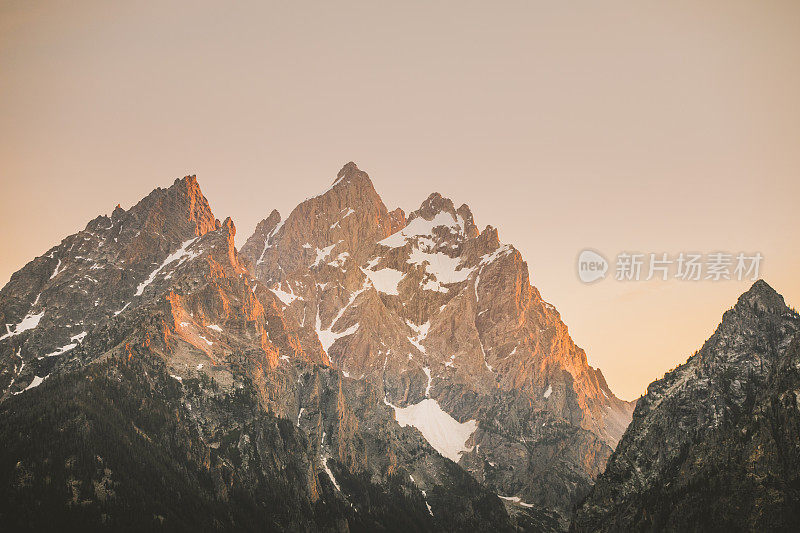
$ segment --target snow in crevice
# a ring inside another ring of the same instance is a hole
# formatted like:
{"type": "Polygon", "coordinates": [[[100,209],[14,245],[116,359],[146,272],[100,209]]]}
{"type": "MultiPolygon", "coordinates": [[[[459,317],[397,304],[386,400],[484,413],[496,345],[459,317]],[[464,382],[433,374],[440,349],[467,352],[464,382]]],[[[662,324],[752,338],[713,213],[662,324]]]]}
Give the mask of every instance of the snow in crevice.
{"type": "Polygon", "coordinates": [[[257,265],[262,263],[267,250],[270,246],[269,242],[278,231],[284,224],[285,220],[281,220],[265,238],[264,247],[256,263],[257,265]]]}
{"type": "Polygon", "coordinates": [[[543,397],[546,398],[550,398],[548,397],[552,394],[553,390],[551,385],[548,385],[548,387],[546,391],[544,392],[543,397]]]}
{"type": "Polygon", "coordinates": [[[168,265],[175,261],[178,261],[178,266],[188,259],[192,259],[200,254],[191,252],[186,249],[199,238],[195,237],[186,241],[174,252],[167,257],[160,266],[151,273],[148,278],[139,285],[135,294],[135,296],[140,296],[148,285],[150,285],[155,279],[158,274],[168,265]]]}
{"type": "Polygon", "coordinates": [[[322,457],[322,461],[323,467],[325,471],[329,477],[336,490],[341,492],[341,489],[327,463],[328,459],[327,457],[322,457]]]}
{"type": "Polygon", "coordinates": [[[425,503],[425,504],[430,515],[430,516],[434,516],[432,509],[427,500],[427,495],[426,491],[422,490],[421,490],[425,503]]]}
{"type": "Polygon", "coordinates": [[[430,327],[430,320],[421,325],[416,325],[410,321],[406,320],[406,324],[414,331],[415,335],[408,337],[409,341],[422,353],[427,353],[426,350],[422,344],[428,334],[430,327]]]}
{"type": "Polygon", "coordinates": [[[360,325],[359,323],[355,323],[343,331],[339,332],[334,332],[330,329],[321,329],[319,315],[319,311],[317,314],[317,333],[321,343],[326,353],[330,350],[331,346],[340,338],[354,334],[358,329],[360,325]]]}
{"type": "Polygon", "coordinates": [[[425,391],[425,396],[427,399],[430,395],[430,390],[432,386],[432,377],[431,372],[429,367],[424,367],[423,370],[427,377],[427,383],[425,391]]]}
{"type": "Polygon", "coordinates": [[[343,331],[337,332],[332,331],[336,324],[346,311],[354,302],[358,296],[370,287],[369,280],[358,290],[352,293],[349,300],[338,312],[326,329],[322,328],[318,305],[316,317],[316,331],[326,353],[327,353],[332,345],[340,338],[351,335],[357,331],[360,325],[356,323],[352,325],[343,331]]]}
{"type": "Polygon", "coordinates": [[[51,275],[49,279],[51,279],[55,278],[60,271],[61,263],[61,259],[58,259],[58,262],[53,273],[51,275]]]}
{"type": "Polygon", "coordinates": [[[490,372],[494,372],[494,370],[492,366],[488,363],[485,351],[484,352],[483,347],[481,344],[481,348],[483,353],[483,361],[486,369],[490,372]]]}
{"type": "Polygon", "coordinates": [[[215,331],[219,333],[222,333],[223,331],[221,327],[217,325],[213,324],[211,325],[207,325],[206,327],[215,331]]]}
{"type": "Polygon", "coordinates": [[[301,407],[298,413],[296,425],[298,428],[300,425],[301,417],[302,417],[304,410],[305,409],[301,407]]]}

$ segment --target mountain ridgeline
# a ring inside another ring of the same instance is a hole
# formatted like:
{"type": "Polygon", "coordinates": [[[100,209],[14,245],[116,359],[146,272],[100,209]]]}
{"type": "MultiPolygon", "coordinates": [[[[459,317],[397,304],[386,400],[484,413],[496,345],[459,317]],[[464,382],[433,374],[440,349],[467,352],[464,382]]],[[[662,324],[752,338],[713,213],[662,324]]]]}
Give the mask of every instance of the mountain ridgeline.
{"type": "Polygon", "coordinates": [[[108,530],[431,531],[563,531],[571,526],[577,530],[682,528],[691,523],[690,505],[699,502],[721,516],[729,507],[707,504],[708,494],[734,484],[753,498],[751,507],[730,517],[750,526],[779,526],[795,519],[797,479],[797,315],[761,281],[726,315],[717,333],[691,361],[650,386],[631,419],[634,403],[618,399],[571,338],[557,311],[530,283],[527,263],[493,226],[479,229],[470,209],[434,192],[412,213],[386,207],[366,174],[348,162],[325,192],[298,205],[285,219],[271,211],[238,251],[233,220],[216,220],[193,175],[156,190],[129,209],[98,217],[20,270],[0,292],[0,440],[0,522],[13,530],[72,529],[108,530]],[[741,465],[738,471],[724,469],[724,460],[741,465]]]}

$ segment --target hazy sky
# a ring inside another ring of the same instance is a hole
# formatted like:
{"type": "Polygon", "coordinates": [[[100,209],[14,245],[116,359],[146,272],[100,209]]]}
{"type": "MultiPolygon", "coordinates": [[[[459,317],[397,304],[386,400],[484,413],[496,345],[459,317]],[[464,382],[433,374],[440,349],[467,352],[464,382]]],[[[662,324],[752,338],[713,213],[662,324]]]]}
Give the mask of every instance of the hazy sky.
{"type": "Polygon", "coordinates": [[[621,397],[633,400],[650,383],[698,349],[749,282],[621,282],[610,279],[588,286],[577,279],[575,261],[582,248],[595,248],[613,259],[618,252],[762,252],[762,276],[794,305],[800,304],[800,249],[796,235],[800,222],[800,2],[550,2],[300,3],[42,2],[0,1],[0,214],[0,284],[31,259],[119,203],[127,209],[154,188],[195,173],[218,218],[234,217],[240,245],[273,207],[285,214],[300,201],[327,188],[342,164],[352,160],[369,173],[388,207],[414,210],[433,190],[470,205],[479,226],[495,225],[503,241],[513,243],[528,261],[534,285],[559,309],[573,336],[621,397]]]}

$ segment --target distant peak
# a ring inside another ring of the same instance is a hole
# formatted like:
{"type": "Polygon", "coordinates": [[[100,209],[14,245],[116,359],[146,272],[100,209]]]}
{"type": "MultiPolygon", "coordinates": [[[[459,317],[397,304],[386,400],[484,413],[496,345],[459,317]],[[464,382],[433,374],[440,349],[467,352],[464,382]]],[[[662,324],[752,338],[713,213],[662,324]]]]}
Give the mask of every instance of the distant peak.
{"type": "Polygon", "coordinates": [[[343,194],[347,196],[368,197],[371,201],[380,200],[372,182],[367,173],[359,169],[354,162],[350,162],[342,167],[332,185],[323,193],[312,198],[316,198],[323,197],[327,195],[339,196],[343,194]]]}
{"type": "Polygon", "coordinates": [[[359,170],[357,164],[352,161],[346,163],[338,173],[338,177],[340,177],[350,172],[358,172],[359,170]]]}
{"type": "Polygon", "coordinates": [[[342,182],[346,182],[359,175],[368,176],[362,171],[361,171],[355,163],[351,161],[344,165],[338,173],[336,178],[333,183],[334,186],[342,182]]]}
{"type": "Polygon", "coordinates": [[[772,311],[781,310],[786,307],[784,298],[762,279],[759,279],[752,285],[750,289],[740,296],[736,306],[744,306],[761,311],[772,311]]]}

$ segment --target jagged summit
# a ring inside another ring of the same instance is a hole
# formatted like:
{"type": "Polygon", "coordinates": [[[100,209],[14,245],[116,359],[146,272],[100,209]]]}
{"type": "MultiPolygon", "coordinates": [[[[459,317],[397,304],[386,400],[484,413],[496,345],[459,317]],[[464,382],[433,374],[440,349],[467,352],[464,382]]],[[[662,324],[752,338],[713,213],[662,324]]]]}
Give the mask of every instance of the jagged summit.
{"type": "Polygon", "coordinates": [[[281,225],[275,212],[261,222],[241,251],[255,266],[255,274],[282,302],[285,315],[300,324],[299,337],[304,344],[319,342],[334,367],[379,389],[384,400],[397,409],[421,409],[450,426],[481,421],[467,442],[458,443],[462,453],[460,463],[478,478],[523,501],[554,506],[565,512],[586,490],[630,420],[632,404],[616,399],[599,370],[589,367],[584,353],[573,343],[555,308],[543,300],[529,282],[528,267],[517,250],[500,242],[497,229],[489,226],[480,234],[468,204],[457,204],[434,191],[406,218],[402,209],[388,212],[368,176],[353,163],[346,164],[329,190],[298,205],[281,225]]]}
{"type": "Polygon", "coordinates": [[[405,217],[402,211],[389,213],[368,175],[351,162],[341,169],[331,187],[321,194],[308,199],[298,205],[282,223],[274,210],[269,217],[258,224],[255,232],[242,247],[242,254],[255,264],[257,273],[263,281],[270,283],[283,279],[286,275],[296,271],[308,269],[312,265],[324,267],[323,259],[340,257],[342,261],[360,261],[375,242],[391,234],[404,225],[405,217]]]}
{"type": "Polygon", "coordinates": [[[165,188],[156,188],[147,196],[127,211],[118,207],[112,215],[112,220],[124,222],[126,226],[132,224],[142,226],[142,229],[168,237],[189,230],[196,236],[200,236],[219,227],[219,223],[215,217],[194,175],[175,180],[172,186],[165,188]]]}

